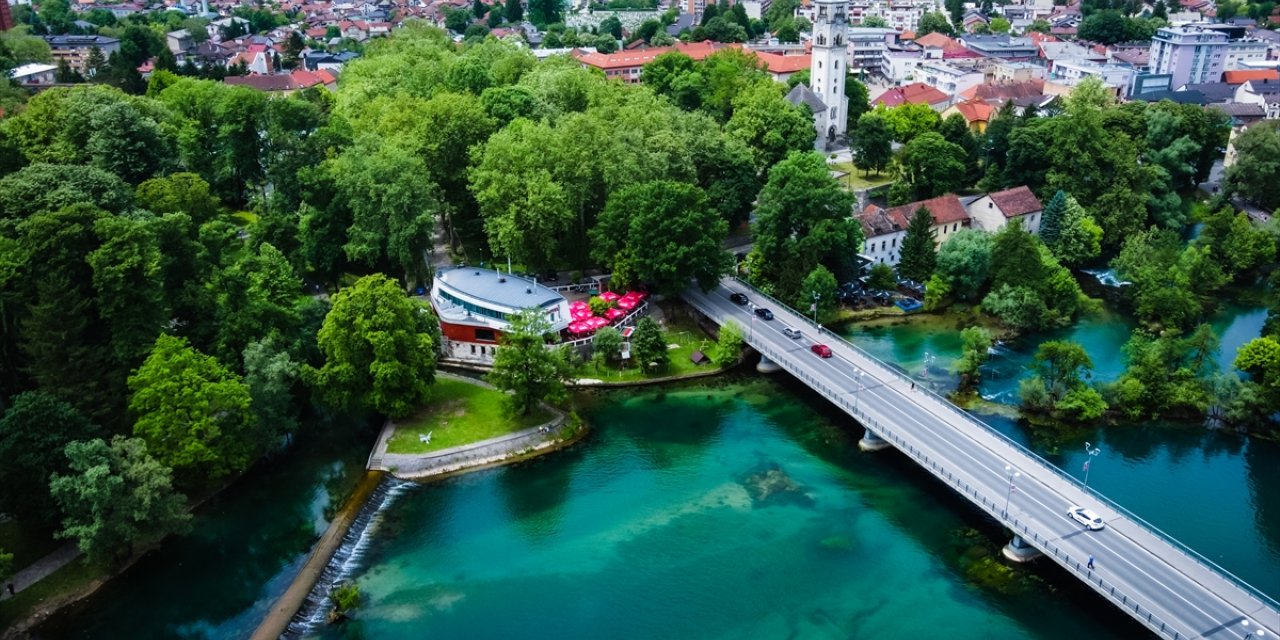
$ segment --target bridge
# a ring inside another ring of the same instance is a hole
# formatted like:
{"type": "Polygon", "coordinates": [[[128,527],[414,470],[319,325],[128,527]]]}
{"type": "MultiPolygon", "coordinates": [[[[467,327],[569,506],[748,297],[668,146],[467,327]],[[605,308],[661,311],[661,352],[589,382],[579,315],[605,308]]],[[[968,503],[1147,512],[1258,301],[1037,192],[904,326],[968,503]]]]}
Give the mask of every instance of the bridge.
{"type": "Polygon", "coordinates": [[[1157,635],[1178,640],[1194,638],[1221,640],[1280,638],[1280,603],[1096,492],[1084,488],[1079,481],[907,377],[780,302],[735,279],[726,279],[707,294],[693,287],[683,297],[716,324],[734,321],[741,327],[747,343],[762,355],[762,364],[775,363],[856,420],[868,431],[861,443],[866,450],[892,446],[1010,530],[1014,538],[1004,551],[1011,559],[1024,560],[1041,555],[1054,562],[1157,635]],[[1101,531],[1089,531],[1067,516],[1068,505],[1081,505],[1099,514],[1107,523],[1101,531]],[[810,350],[816,342],[832,348],[832,358],[821,358],[810,350]],[[755,316],[752,306],[770,308],[776,318],[769,322],[755,316]],[[728,299],[731,293],[745,293],[752,305],[738,305],[728,299]],[[788,338],[782,331],[784,324],[802,330],[802,338],[788,338]]]}

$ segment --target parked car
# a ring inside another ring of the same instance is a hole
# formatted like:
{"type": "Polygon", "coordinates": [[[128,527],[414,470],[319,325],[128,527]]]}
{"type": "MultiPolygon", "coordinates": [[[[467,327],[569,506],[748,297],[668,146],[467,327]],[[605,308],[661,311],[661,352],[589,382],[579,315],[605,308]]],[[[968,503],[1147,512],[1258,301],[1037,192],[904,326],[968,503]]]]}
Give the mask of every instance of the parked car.
{"type": "Polygon", "coordinates": [[[1096,531],[1103,529],[1105,525],[1104,521],[1094,512],[1086,508],[1074,505],[1070,505],[1066,514],[1089,530],[1096,531]]]}
{"type": "Polygon", "coordinates": [[[767,321],[773,320],[774,315],[769,309],[761,307],[757,307],[754,311],[755,315],[767,321]]]}
{"type": "Polygon", "coordinates": [[[815,344],[811,346],[811,351],[822,358],[828,358],[832,357],[833,353],[829,346],[822,344],[815,344]]]}
{"type": "Polygon", "coordinates": [[[730,294],[729,299],[733,302],[739,305],[745,305],[749,303],[749,301],[746,295],[741,293],[736,292],[730,294]]]}

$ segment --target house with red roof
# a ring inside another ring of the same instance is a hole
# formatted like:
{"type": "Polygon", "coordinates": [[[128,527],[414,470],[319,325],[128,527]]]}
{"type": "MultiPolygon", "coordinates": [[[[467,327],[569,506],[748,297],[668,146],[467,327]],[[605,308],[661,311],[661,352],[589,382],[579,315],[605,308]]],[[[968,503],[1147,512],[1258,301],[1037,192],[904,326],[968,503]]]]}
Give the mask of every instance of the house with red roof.
{"type": "Polygon", "coordinates": [[[1253,69],[1251,70],[1241,70],[1225,71],[1223,74],[1223,82],[1229,85],[1238,86],[1250,81],[1280,81],[1280,72],[1275,69],[1253,69]]]}
{"type": "Polygon", "coordinates": [[[978,134],[984,133],[991,119],[995,117],[997,109],[994,105],[978,100],[968,100],[958,102],[949,107],[940,114],[944,120],[954,114],[962,115],[972,132],[978,134]]]}
{"type": "Polygon", "coordinates": [[[1043,206],[1033,192],[1025,185],[1010,189],[986,194],[969,203],[966,210],[975,228],[990,232],[996,232],[1014,220],[1020,220],[1025,231],[1035,234],[1039,231],[1043,210],[1043,206]]]}
{"type": "Polygon", "coordinates": [[[921,207],[927,208],[933,219],[932,233],[937,247],[959,230],[970,226],[970,217],[960,199],[953,193],[934,198],[885,209],[872,204],[868,206],[856,217],[863,228],[865,240],[861,255],[870,261],[892,265],[897,265],[900,258],[900,246],[910,220],[921,207]]]}
{"type": "Polygon", "coordinates": [[[226,85],[245,86],[265,92],[286,95],[302,90],[315,87],[320,87],[332,90],[336,89],[337,77],[333,72],[323,69],[315,71],[310,71],[299,68],[287,74],[254,74],[243,76],[228,76],[223,80],[226,85]]]}
{"type": "Polygon", "coordinates": [[[641,74],[644,66],[664,53],[672,51],[680,51],[696,61],[702,60],[717,51],[730,47],[741,47],[735,44],[725,44],[705,41],[698,43],[679,43],[670,47],[652,47],[630,50],[624,50],[610,54],[575,52],[575,56],[584,67],[597,68],[604,72],[607,78],[621,80],[626,83],[634,84],[641,82],[641,74]]]}
{"type": "Polygon", "coordinates": [[[755,54],[758,59],[766,65],[768,72],[775,81],[785,83],[792,74],[809,69],[811,65],[812,54],[806,54],[800,55],[787,55],[758,51],[755,54]]]}
{"type": "Polygon", "coordinates": [[[878,96],[871,103],[872,107],[883,104],[887,107],[893,107],[905,104],[925,104],[940,112],[950,104],[951,98],[945,93],[936,88],[921,82],[917,82],[900,87],[891,88],[878,96]]]}

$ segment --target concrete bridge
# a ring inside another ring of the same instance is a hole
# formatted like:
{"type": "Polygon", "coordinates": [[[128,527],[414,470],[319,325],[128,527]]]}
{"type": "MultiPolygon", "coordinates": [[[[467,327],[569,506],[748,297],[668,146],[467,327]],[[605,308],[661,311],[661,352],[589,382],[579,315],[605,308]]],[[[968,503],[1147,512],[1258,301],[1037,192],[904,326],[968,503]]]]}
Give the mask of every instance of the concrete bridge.
{"type": "Polygon", "coordinates": [[[816,325],[798,312],[735,279],[727,279],[707,294],[693,287],[684,298],[715,323],[737,322],[751,346],[761,353],[765,364],[787,371],[855,419],[868,431],[860,443],[865,450],[894,447],[1012,531],[1013,538],[1004,555],[1019,562],[1043,554],[1159,636],[1176,639],[1205,638],[1216,640],[1280,638],[1280,602],[1254,588],[1106,498],[1082,487],[1080,482],[881,361],[816,325]],[[1089,531],[1067,516],[1068,505],[1085,506],[1100,515],[1107,523],[1103,530],[1089,531]],[[764,306],[776,315],[772,322],[755,317],[751,306],[764,306]],[[810,350],[815,342],[830,346],[834,357],[821,358],[810,350]],[[753,305],[737,305],[728,299],[732,293],[744,293],[753,305]],[[803,331],[799,340],[783,335],[784,324],[803,331]],[[1089,557],[1097,559],[1090,569],[1089,557]]]}

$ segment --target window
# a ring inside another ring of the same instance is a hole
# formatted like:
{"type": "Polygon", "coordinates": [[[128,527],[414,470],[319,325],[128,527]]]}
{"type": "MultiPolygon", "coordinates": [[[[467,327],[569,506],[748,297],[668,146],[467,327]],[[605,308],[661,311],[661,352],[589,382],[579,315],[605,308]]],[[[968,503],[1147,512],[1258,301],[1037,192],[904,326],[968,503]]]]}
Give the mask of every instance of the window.
{"type": "MultiPolygon", "coordinates": [[[[835,62],[835,69],[839,69],[840,64],[838,59],[835,62]]],[[[838,40],[838,36],[837,39],[837,44],[839,44],[838,40]]]]}
{"type": "Polygon", "coordinates": [[[896,248],[896,237],[892,239],[892,245],[895,249],[896,248]]]}
{"type": "MultiPolygon", "coordinates": [[[[496,334],[494,330],[477,328],[475,331],[475,337],[477,341],[496,342],[496,334]]],[[[484,347],[481,348],[483,354],[484,347]]]]}
{"type": "Polygon", "coordinates": [[[472,355],[476,355],[476,345],[472,344],[471,346],[470,344],[470,351],[472,355]]]}
{"type": "Polygon", "coordinates": [[[439,293],[442,298],[451,303],[459,306],[473,314],[503,320],[507,317],[505,313],[476,305],[460,299],[441,289],[439,293]]]}
{"type": "Polygon", "coordinates": [[[820,61],[818,61],[818,68],[821,69],[822,67],[822,62],[820,61]]]}

